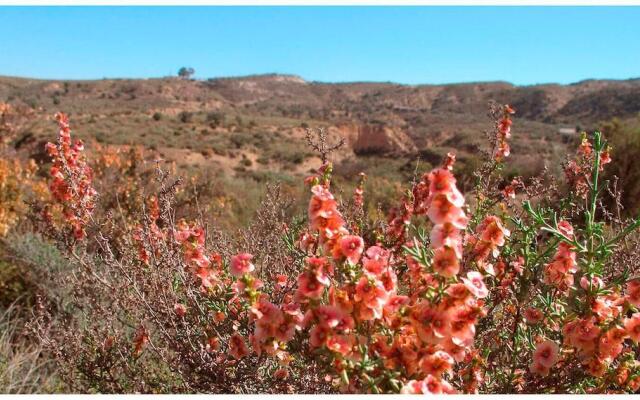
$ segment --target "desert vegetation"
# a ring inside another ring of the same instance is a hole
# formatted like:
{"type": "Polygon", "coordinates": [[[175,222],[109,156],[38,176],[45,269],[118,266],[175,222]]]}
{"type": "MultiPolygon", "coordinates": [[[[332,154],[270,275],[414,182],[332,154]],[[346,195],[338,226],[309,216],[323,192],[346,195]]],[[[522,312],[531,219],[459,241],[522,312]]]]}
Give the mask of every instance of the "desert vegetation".
{"type": "MultiPolygon", "coordinates": [[[[48,120],[49,140],[36,160],[16,150],[23,126],[34,119],[38,109],[2,104],[0,177],[1,291],[0,382],[2,392],[173,393],[634,393],[640,389],[640,222],[632,183],[637,172],[637,134],[633,123],[615,121],[566,141],[567,155],[558,165],[522,173],[512,165],[521,154],[516,106],[491,104],[484,143],[474,148],[478,158],[461,162],[447,146],[424,148],[412,162],[368,154],[366,160],[335,161],[345,145],[338,131],[310,128],[287,148],[271,147],[247,119],[185,110],[172,116],[175,126],[204,122],[213,130],[224,124],[247,127],[241,135],[228,135],[218,151],[254,146],[262,157],[240,156],[231,178],[147,157],[151,150],[136,146],[124,148],[76,139],[72,119],[60,112],[48,120]],[[307,175],[299,180],[270,173],[265,164],[299,165],[312,159],[307,175]],[[391,166],[403,174],[384,175],[391,166]],[[253,186],[242,185],[249,173],[253,186]],[[235,200],[239,207],[221,206],[235,200]]],[[[365,128],[391,143],[405,143],[402,135],[392,130],[365,128]]],[[[152,126],[165,120],[164,113],[143,122],[152,126]]]]}

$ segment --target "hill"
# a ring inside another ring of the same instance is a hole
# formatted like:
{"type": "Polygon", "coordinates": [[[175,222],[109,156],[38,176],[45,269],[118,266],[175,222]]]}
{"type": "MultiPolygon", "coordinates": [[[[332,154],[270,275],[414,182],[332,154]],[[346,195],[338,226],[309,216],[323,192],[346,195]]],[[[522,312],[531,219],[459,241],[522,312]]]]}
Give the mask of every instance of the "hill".
{"type": "Polygon", "coordinates": [[[348,144],[334,157],[344,175],[353,176],[360,170],[383,177],[390,183],[412,175],[417,156],[428,163],[436,163],[445,151],[456,148],[463,163],[473,164],[484,147],[485,138],[477,133],[492,129],[487,113],[489,101],[512,105],[517,111],[512,139],[513,173],[528,174],[565,157],[568,143],[575,143],[578,129],[595,129],[602,122],[615,117],[626,119],[640,113],[640,80],[589,80],[567,85],[552,84],[517,86],[504,82],[486,82],[440,85],[408,85],[364,82],[344,83],[308,82],[297,76],[272,74],[266,75],[212,79],[201,81],[172,78],[134,80],[126,79],[109,79],[90,81],[58,81],[0,77],[0,101],[27,105],[37,111],[13,144],[19,151],[42,159],[42,143],[54,135],[51,117],[58,109],[70,114],[74,130],[80,137],[123,148],[140,145],[185,169],[204,166],[227,177],[242,177],[257,180],[272,178],[286,181],[318,165],[318,160],[308,151],[304,138],[307,127],[325,127],[334,138],[343,137],[348,144]]]}

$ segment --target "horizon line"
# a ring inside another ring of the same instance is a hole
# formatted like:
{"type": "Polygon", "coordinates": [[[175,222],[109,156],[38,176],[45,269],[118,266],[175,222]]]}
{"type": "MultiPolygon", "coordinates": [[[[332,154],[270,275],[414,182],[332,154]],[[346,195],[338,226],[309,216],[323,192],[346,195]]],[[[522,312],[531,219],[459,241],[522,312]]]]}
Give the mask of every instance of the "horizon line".
{"type": "Polygon", "coordinates": [[[0,74],[0,79],[17,79],[41,81],[57,81],[84,82],[118,80],[156,80],[169,79],[186,80],[202,82],[229,79],[242,79],[273,76],[291,77],[301,79],[304,83],[331,84],[385,84],[405,86],[433,86],[500,83],[518,87],[552,85],[569,86],[591,81],[611,81],[620,82],[640,80],[640,76],[625,78],[586,78],[566,83],[556,82],[516,83],[505,80],[481,80],[455,81],[436,83],[430,83],[426,82],[418,83],[412,83],[400,82],[389,80],[380,80],[328,81],[308,79],[300,75],[294,73],[272,72],[258,73],[243,75],[234,75],[207,77],[198,77],[186,79],[181,78],[175,75],[140,77],[113,77],[91,78],[44,78],[27,76],[9,75],[4,75],[0,74]]]}

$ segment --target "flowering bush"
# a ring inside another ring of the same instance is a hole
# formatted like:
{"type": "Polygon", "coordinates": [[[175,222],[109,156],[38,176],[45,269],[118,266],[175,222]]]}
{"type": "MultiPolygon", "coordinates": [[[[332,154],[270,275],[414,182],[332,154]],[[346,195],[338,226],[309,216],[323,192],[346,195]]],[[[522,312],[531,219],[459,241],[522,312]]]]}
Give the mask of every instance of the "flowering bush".
{"type": "Polygon", "coordinates": [[[25,201],[34,195],[42,200],[46,197],[47,191],[42,181],[36,177],[37,167],[36,163],[32,160],[27,161],[18,159],[7,143],[14,138],[16,129],[23,124],[25,119],[30,115],[29,111],[22,108],[18,109],[8,104],[0,102],[0,238],[6,236],[10,229],[16,225],[27,214],[28,208],[25,201]]]}
{"type": "Polygon", "coordinates": [[[476,176],[475,192],[465,196],[456,185],[454,153],[446,155],[441,165],[417,178],[396,209],[390,210],[385,221],[365,214],[364,175],[349,204],[343,204],[332,189],[332,165],[328,160],[307,181],[310,195],[306,217],[290,220],[281,212],[284,202],[277,189],[271,188],[253,225],[234,236],[212,229],[201,216],[192,220],[176,219],[174,195],[181,182],[158,170],[156,194],[147,197],[137,219],[100,218],[95,214],[96,194],[80,143],[71,141],[67,117],[59,115],[59,144],[46,147],[53,160],[50,189],[56,206],[62,208],[63,220],[45,217],[46,233],[69,251],[73,272],[63,283],[72,287],[71,299],[47,299],[31,329],[58,360],[70,390],[109,392],[239,392],[498,393],[634,392],[640,388],[640,296],[638,220],[622,221],[600,206],[606,184],[599,176],[611,159],[610,150],[599,132],[583,140],[575,156],[565,164],[567,187],[563,190],[552,177],[505,180],[500,173],[509,155],[513,108],[505,105],[494,112],[496,122],[491,151],[476,176]],[[59,323],[51,316],[56,308],[59,323]]]}

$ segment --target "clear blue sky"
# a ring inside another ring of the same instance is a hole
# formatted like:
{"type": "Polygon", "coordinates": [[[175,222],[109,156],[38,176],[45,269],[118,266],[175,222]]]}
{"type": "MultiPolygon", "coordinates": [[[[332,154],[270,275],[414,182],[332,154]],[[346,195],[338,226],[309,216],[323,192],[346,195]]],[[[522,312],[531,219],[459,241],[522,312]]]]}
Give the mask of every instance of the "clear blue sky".
{"type": "Polygon", "coordinates": [[[294,7],[0,7],[0,74],[41,78],[84,79],[111,77],[157,77],[175,74],[180,66],[193,66],[198,78],[277,72],[296,74],[308,80],[329,81],[390,81],[413,84],[500,80],[521,84],[551,82],[568,83],[590,78],[623,79],[640,76],[640,7],[294,7]]]}

